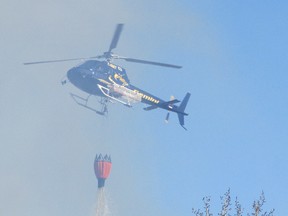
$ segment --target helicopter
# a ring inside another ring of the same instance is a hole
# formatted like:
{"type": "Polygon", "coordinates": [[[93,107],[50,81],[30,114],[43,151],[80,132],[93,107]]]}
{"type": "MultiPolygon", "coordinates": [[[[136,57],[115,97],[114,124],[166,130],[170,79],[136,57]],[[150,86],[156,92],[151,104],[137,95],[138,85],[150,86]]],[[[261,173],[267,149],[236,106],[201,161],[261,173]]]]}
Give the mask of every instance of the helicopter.
{"type": "Polygon", "coordinates": [[[191,94],[187,92],[182,102],[172,97],[167,101],[161,99],[131,84],[125,69],[118,65],[112,63],[113,60],[118,59],[136,63],[147,64],[178,69],[182,68],[182,66],[138,59],[120,56],[112,52],[116,47],[123,29],[124,24],[117,24],[109,49],[101,55],[85,58],[79,58],[31,62],[27,62],[23,64],[25,65],[61,62],[68,61],[85,60],[84,62],[68,70],[65,79],[60,82],[64,85],[69,82],[82,91],[88,94],[87,98],[84,98],[75,94],[71,93],[70,94],[73,99],[77,104],[93,111],[101,115],[107,115],[108,111],[107,104],[110,102],[117,102],[131,108],[133,104],[141,102],[148,105],[144,110],[148,111],[160,108],[168,111],[165,121],[168,122],[171,111],[178,115],[179,122],[182,127],[187,130],[184,125],[184,116],[189,115],[184,111],[189,100],[191,94]],[[101,109],[99,110],[88,105],[88,103],[90,96],[96,96],[100,97],[100,101],[101,109]],[[181,102],[179,106],[174,104],[181,102]]]}

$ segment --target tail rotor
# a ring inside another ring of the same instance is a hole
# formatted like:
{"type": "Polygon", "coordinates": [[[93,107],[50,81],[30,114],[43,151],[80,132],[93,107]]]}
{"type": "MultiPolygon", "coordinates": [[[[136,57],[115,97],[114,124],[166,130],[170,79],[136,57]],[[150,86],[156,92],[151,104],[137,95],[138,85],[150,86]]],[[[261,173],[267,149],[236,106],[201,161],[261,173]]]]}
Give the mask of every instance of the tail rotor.
{"type": "MultiPolygon", "coordinates": [[[[168,112],[165,119],[165,123],[168,123],[169,121],[170,113],[168,110],[168,112]]],[[[172,94],[170,97],[170,100],[171,102],[175,100],[175,98],[172,94]]],[[[172,110],[173,104],[174,103],[170,103],[169,105],[168,103],[168,107],[171,107],[172,110]]]]}

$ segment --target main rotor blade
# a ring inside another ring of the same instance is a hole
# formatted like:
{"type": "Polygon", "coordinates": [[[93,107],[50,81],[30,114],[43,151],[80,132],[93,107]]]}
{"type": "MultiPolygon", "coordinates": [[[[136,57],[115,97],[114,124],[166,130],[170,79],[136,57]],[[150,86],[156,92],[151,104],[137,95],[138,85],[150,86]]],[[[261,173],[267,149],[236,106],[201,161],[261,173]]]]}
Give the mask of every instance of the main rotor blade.
{"type": "Polygon", "coordinates": [[[119,57],[119,59],[123,59],[129,62],[133,62],[137,63],[148,64],[160,66],[167,67],[175,68],[179,69],[183,67],[181,66],[175,65],[164,63],[150,61],[138,59],[123,57],[119,57]]]}
{"type": "Polygon", "coordinates": [[[124,24],[118,24],[114,33],[113,39],[112,39],[108,53],[110,53],[112,49],[116,48],[119,38],[123,28],[124,24]]]}
{"type": "Polygon", "coordinates": [[[66,59],[56,60],[44,61],[30,62],[22,63],[25,65],[38,64],[49,63],[62,62],[69,61],[84,60],[92,59],[96,58],[100,58],[103,56],[96,56],[94,57],[78,58],[66,59]]]}

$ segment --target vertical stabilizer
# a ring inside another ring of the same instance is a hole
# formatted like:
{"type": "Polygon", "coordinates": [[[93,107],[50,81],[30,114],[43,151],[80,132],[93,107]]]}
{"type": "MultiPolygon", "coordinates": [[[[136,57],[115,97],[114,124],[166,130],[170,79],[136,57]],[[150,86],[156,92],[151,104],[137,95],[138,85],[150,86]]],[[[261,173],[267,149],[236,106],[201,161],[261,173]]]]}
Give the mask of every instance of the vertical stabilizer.
{"type": "Polygon", "coordinates": [[[184,98],[177,110],[178,117],[180,125],[186,130],[187,130],[184,126],[184,116],[189,114],[185,113],[185,109],[189,100],[191,94],[189,93],[187,93],[184,98]]]}

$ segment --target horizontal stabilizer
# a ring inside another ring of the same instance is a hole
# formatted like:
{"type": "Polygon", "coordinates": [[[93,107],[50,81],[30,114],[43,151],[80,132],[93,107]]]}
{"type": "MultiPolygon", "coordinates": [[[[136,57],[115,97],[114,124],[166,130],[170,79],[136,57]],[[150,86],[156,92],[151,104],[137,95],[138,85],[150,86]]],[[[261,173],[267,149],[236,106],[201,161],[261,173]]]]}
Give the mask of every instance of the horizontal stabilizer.
{"type": "Polygon", "coordinates": [[[172,105],[181,101],[178,101],[180,100],[174,99],[172,100],[158,104],[157,106],[161,108],[167,109],[167,106],[172,105]]]}
{"type": "Polygon", "coordinates": [[[168,101],[162,104],[174,104],[180,102],[179,100],[175,99],[168,101]]]}
{"type": "Polygon", "coordinates": [[[158,108],[158,107],[166,109],[168,105],[170,105],[180,102],[179,100],[175,99],[170,101],[165,102],[155,105],[153,105],[143,108],[144,110],[148,111],[158,108]]]}

